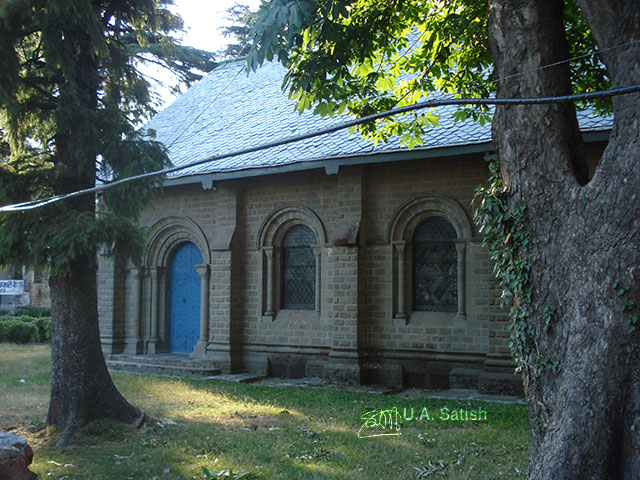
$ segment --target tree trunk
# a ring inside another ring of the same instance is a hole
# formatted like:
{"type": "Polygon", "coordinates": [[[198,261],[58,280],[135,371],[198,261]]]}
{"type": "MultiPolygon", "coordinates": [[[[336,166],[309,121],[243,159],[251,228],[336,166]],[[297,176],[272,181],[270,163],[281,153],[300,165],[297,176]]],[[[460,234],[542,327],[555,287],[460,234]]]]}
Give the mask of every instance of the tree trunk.
{"type": "MultiPolygon", "coordinates": [[[[51,295],[52,311],[51,347],[52,351],[51,395],[47,423],[64,429],[57,446],[65,446],[75,431],[92,420],[108,418],[130,423],[140,417],[141,412],[126,401],[117,390],[106,367],[99,336],[97,305],[97,262],[96,247],[88,231],[78,233],[88,238],[71,239],[67,256],[70,266],[54,265],[49,282],[51,295]],[[67,273],[56,274],[56,268],[67,273]]],[[[85,26],[76,25],[64,29],[65,40],[74,56],[67,61],[66,80],[61,83],[56,117],[57,125],[55,162],[63,167],[56,188],[56,193],[66,193],[93,186],[95,182],[95,170],[98,147],[93,139],[101,138],[94,121],[97,108],[99,74],[90,37],[84,30],[85,26]]],[[[95,200],[92,195],[66,200],[64,207],[67,211],[93,217],[95,213],[95,200]]],[[[60,221],[75,221],[76,216],[60,214],[60,221]]],[[[85,224],[79,223],[79,229],[86,228],[85,224]]]]}
{"type": "MultiPolygon", "coordinates": [[[[640,331],[630,332],[629,321],[636,308],[631,303],[623,313],[624,302],[640,303],[640,183],[639,94],[630,94],[614,99],[614,124],[609,143],[592,180],[585,176],[585,161],[573,105],[516,106],[496,108],[492,135],[497,149],[503,180],[509,191],[509,204],[512,211],[523,201],[527,204],[526,226],[530,232],[529,260],[532,314],[526,319],[535,350],[524,363],[536,361],[555,366],[556,373],[533,374],[525,368],[525,388],[532,427],[529,479],[631,479],[640,477],[640,331]],[[621,294],[612,287],[614,283],[630,288],[621,294]]],[[[498,78],[567,59],[561,0],[520,1],[490,0],[489,38],[498,78]]],[[[639,1],[579,0],[600,49],[640,39],[639,1]]],[[[502,81],[498,90],[498,97],[554,96],[571,92],[567,64],[502,81]]],[[[636,43],[603,55],[613,87],[640,83],[640,49],[636,43]]]]}
{"type": "Polygon", "coordinates": [[[49,281],[52,301],[52,358],[51,395],[47,423],[65,428],[57,446],[66,446],[72,434],[88,422],[95,419],[109,418],[131,423],[141,417],[141,412],[127,402],[118,391],[113,383],[106,366],[100,343],[97,314],[96,263],[95,255],[86,258],[86,263],[73,265],[71,274],[67,276],[52,276],[49,281]]]}

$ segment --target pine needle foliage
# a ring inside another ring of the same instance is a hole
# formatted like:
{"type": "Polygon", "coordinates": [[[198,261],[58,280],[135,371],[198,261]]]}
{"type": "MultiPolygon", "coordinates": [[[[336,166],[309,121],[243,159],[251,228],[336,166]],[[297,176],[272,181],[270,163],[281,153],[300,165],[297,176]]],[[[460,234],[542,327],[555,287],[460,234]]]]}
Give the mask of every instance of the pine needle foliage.
{"type": "MultiPolygon", "coordinates": [[[[153,114],[155,106],[148,81],[137,68],[143,63],[155,63],[169,69],[186,85],[200,78],[200,73],[212,70],[216,65],[210,53],[179,45],[172,35],[184,28],[181,18],[170,11],[171,0],[3,0],[0,4],[0,121],[0,204],[36,200],[159,169],[169,165],[165,147],[135,127],[153,114]]],[[[99,200],[89,196],[30,211],[0,216],[0,264],[38,266],[49,264],[54,275],[65,274],[100,245],[136,259],[143,249],[143,234],[136,225],[140,211],[150,200],[155,180],[148,180],[109,190],[99,200]]]]}

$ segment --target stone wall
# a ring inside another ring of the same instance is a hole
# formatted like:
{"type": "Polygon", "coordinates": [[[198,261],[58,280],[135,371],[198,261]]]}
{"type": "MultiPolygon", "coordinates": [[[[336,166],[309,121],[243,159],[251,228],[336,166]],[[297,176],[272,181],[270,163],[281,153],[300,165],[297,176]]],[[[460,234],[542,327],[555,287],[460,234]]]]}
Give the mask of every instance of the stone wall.
{"type": "Polygon", "coordinates": [[[488,178],[487,164],[482,154],[341,167],[336,174],[327,174],[324,168],[215,182],[213,189],[203,190],[201,183],[164,187],[141,217],[141,224],[149,229],[149,250],[140,268],[101,257],[99,273],[99,309],[104,352],[150,353],[168,351],[168,299],[167,266],[173,249],[183,241],[193,241],[202,251],[206,267],[207,301],[202,303],[204,335],[193,356],[214,361],[227,371],[246,370],[288,376],[318,375],[346,381],[427,387],[473,387],[488,391],[517,391],[520,381],[510,365],[505,315],[499,311],[488,256],[473,225],[470,205],[475,188],[488,178]],[[456,312],[415,312],[411,306],[411,230],[429,215],[445,216],[457,230],[458,277],[458,303],[456,312]],[[312,248],[316,257],[316,309],[287,311],[281,308],[281,240],[288,229],[300,223],[312,229],[319,243],[312,248]],[[132,279],[139,274],[139,284],[132,279]]]}
{"type": "Polygon", "coordinates": [[[24,293],[17,295],[0,295],[0,310],[7,310],[12,311],[16,308],[26,306],[32,306],[50,308],[51,304],[49,285],[48,284],[49,274],[47,269],[32,270],[22,266],[21,270],[16,270],[9,268],[0,269],[0,280],[6,280],[11,279],[24,281],[24,293]]]}

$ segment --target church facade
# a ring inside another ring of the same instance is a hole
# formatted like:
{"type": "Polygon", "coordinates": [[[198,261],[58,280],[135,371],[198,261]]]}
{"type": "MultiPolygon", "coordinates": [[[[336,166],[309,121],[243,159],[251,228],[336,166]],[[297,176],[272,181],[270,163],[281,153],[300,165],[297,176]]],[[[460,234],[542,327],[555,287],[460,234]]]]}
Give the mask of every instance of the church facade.
{"type": "MultiPolygon", "coordinates": [[[[185,353],[231,372],[247,371],[285,377],[318,376],[342,381],[426,388],[475,388],[481,391],[515,393],[522,388],[509,353],[508,317],[500,309],[489,256],[471,216],[474,190],[488,179],[488,161],[494,154],[488,127],[452,123],[443,111],[440,125],[427,133],[424,146],[409,151],[393,140],[377,147],[346,131],[198,166],[167,180],[141,218],[141,225],[148,229],[146,253],[139,266],[101,255],[99,266],[99,311],[102,345],[106,354],[185,353]]],[[[178,165],[320,128],[338,120],[295,114],[291,103],[280,90],[283,68],[269,63],[247,78],[238,62],[218,67],[148,124],[168,147],[171,160],[178,165]]],[[[608,124],[597,117],[582,115],[581,123],[594,163],[607,140],[608,124]]]]}

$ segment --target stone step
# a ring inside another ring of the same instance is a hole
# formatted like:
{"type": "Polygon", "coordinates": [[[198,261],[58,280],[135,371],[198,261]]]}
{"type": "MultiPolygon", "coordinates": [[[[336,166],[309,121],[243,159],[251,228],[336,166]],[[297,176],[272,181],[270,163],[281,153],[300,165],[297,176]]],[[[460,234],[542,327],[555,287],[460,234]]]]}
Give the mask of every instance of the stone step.
{"type": "Polygon", "coordinates": [[[263,380],[267,378],[265,375],[248,373],[240,373],[236,374],[225,374],[217,375],[210,378],[216,380],[220,380],[233,382],[240,383],[254,383],[263,380]]]}
{"type": "Polygon", "coordinates": [[[160,363],[152,363],[147,361],[139,362],[128,360],[107,360],[106,362],[109,369],[128,372],[163,376],[173,376],[197,378],[214,376],[220,374],[221,370],[212,366],[204,365],[194,362],[189,365],[160,363]]]}
{"type": "Polygon", "coordinates": [[[205,367],[214,366],[212,362],[191,359],[187,354],[168,354],[146,355],[132,355],[116,354],[108,357],[107,360],[117,361],[132,362],[138,364],[163,365],[193,367],[205,367]]]}

